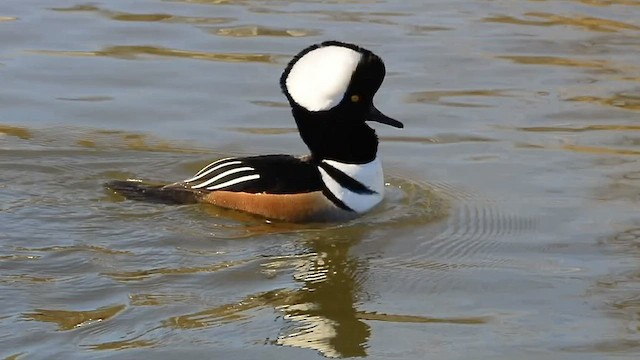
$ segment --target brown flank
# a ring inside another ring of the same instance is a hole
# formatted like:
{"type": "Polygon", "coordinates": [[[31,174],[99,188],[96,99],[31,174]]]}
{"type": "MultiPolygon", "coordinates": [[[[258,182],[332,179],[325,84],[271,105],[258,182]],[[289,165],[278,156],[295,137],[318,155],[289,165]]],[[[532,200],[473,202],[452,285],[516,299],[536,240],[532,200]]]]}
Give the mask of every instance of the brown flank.
{"type": "Polygon", "coordinates": [[[214,191],[204,195],[202,202],[209,203],[221,207],[243,211],[263,216],[272,219],[277,219],[292,222],[323,221],[348,217],[349,213],[338,208],[319,191],[296,194],[280,194],[254,193],[223,191],[214,191]]]}

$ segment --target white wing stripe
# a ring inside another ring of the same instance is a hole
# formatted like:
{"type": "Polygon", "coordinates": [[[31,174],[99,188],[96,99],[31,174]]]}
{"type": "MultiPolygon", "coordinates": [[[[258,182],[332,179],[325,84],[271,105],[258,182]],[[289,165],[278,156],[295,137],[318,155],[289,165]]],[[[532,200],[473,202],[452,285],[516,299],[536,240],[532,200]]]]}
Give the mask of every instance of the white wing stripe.
{"type": "Polygon", "coordinates": [[[239,168],[232,169],[224,172],[198,185],[193,186],[190,188],[196,189],[200,188],[205,187],[225,177],[232,174],[244,171],[254,171],[255,169],[251,167],[241,167],[239,168]]]}
{"type": "Polygon", "coordinates": [[[194,176],[198,176],[199,175],[210,168],[211,167],[224,161],[231,160],[234,158],[224,158],[215,161],[209,164],[196,173],[194,176]]]}
{"type": "Polygon", "coordinates": [[[232,161],[230,162],[224,163],[216,166],[205,171],[206,167],[195,175],[195,176],[191,178],[184,181],[185,182],[192,182],[201,178],[216,170],[231,165],[240,164],[243,162],[239,161],[232,161]]]}
{"type": "Polygon", "coordinates": [[[209,190],[217,190],[225,187],[252,180],[259,179],[261,175],[257,174],[252,174],[254,175],[249,175],[238,178],[213,186],[206,188],[209,190]]]}

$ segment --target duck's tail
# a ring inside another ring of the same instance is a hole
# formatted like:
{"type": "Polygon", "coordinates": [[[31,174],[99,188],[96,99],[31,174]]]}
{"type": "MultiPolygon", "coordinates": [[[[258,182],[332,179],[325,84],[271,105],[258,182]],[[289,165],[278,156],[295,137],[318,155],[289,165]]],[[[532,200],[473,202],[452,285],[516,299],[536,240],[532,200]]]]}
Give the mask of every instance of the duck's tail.
{"type": "Polygon", "coordinates": [[[173,205],[192,204],[198,203],[200,198],[200,193],[189,188],[178,186],[170,186],[149,184],[136,180],[113,180],[104,184],[105,188],[126,198],[132,200],[173,205]]]}

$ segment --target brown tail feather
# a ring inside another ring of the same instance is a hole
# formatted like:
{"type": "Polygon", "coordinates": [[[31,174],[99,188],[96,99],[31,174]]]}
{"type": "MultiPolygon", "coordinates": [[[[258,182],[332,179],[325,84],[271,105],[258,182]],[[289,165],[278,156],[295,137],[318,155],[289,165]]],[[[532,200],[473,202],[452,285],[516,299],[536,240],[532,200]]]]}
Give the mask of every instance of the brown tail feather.
{"type": "Polygon", "coordinates": [[[162,185],[156,185],[146,184],[138,181],[126,180],[114,180],[103,184],[106,188],[128,199],[132,200],[166,204],[172,205],[191,204],[198,203],[200,197],[199,192],[190,189],[179,187],[165,187],[162,185]]]}

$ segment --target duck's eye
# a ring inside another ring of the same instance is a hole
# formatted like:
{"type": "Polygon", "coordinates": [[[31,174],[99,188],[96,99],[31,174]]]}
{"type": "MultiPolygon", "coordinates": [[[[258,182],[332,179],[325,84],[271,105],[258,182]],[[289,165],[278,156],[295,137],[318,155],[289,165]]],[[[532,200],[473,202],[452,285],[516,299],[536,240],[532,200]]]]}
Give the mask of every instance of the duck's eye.
{"type": "Polygon", "coordinates": [[[359,101],[360,99],[359,95],[352,95],[350,99],[351,99],[351,101],[355,103],[359,101]]]}

